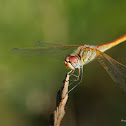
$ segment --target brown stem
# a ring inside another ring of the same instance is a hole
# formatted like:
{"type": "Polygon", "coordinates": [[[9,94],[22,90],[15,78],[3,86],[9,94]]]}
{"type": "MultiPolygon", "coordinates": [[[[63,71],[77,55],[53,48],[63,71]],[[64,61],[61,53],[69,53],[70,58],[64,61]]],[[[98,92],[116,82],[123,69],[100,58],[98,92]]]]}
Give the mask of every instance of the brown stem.
{"type": "Polygon", "coordinates": [[[56,108],[53,112],[50,117],[50,126],[60,126],[61,121],[63,118],[65,114],[65,106],[68,99],[68,93],[67,95],[68,90],[69,80],[69,73],[67,73],[67,76],[66,76],[64,84],[58,92],[57,95],[56,104],[56,108]]]}

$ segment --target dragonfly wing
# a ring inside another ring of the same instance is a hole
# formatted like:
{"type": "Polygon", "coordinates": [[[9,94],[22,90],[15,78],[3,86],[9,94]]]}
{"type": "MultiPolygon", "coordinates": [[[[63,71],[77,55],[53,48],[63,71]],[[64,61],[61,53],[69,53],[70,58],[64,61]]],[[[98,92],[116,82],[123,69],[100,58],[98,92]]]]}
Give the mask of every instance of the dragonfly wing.
{"type": "Polygon", "coordinates": [[[119,84],[120,87],[124,89],[125,92],[126,90],[126,66],[118,62],[106,54],[102,52],[98,51],[96,51],[97,55],[97,58],[98,60],[106,70],[115,82],[119,84]]]}
{"type": "Polygon", "coordinates": [[[45,47],[40,47],[26,48],[16,48],[11,51],[12,54],[17,55],[29,56],[40,55],[53,54],[59,52],[64,52],[62,51],[72,48],[76,47],[74,48],[76,48],[80,45],[56,45],[58,46],[53,45],[55,46],[45,47]]]}

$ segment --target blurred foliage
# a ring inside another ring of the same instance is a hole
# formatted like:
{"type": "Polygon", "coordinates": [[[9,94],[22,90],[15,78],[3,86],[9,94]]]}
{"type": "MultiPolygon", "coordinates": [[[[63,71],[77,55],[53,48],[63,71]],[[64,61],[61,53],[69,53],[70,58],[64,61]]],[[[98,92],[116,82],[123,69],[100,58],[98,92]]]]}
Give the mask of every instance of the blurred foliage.
{"type": "MultiPolygon", "coordinates": [[[[48,118],[55,106],[55,99],[56,93],[61,86],[66,73],[68,71],[63,64],[65,56],[68,52],[64,52],[65,55],[55,56],[54,57],[49,55],[43,56],[26,57],[11,55],[10,51],[14,48],[21,47],[32,47],[36,41],[61,43],[66,44],[90,44],[94,45],[101,44],[111,41],[121,36],[126,33],[126,1],[122,0],[118,1],[114,0],[75,0],[70,1],[66,0],[24,0],[20,1],[10,0],[0,0],[0,54],[1,58],[0,63],[0,100],[0,126],[11,126],[41,126],[48,125],[48,118]]],[[[78,86],[75,90],[70,93],[70,95],[66,110],[66,115],[61,125],[82,126],[99,126],[103,125],[112,126],[110,125],[121,126],[125,124],[121,119],[126,119],[126,108],[125,110],[126,103],[125,99],[126,95],[112,80],[107,73],[97,61],[94,61],[84,67],[84,75],[82,84],[78,86]]],[[[107,52],[106,53],[126,65],[125,53],[126,43],[123,43],[112,49],[107,52]]]]}

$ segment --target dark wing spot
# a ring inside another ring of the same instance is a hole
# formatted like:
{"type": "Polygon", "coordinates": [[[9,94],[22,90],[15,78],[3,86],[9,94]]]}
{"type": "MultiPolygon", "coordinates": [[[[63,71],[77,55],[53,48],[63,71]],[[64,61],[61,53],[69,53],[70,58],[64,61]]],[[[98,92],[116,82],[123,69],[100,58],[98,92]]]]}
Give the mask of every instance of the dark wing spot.
{"type": "Polygon", "coordinates": [[[19,50],[19,48],[15,48],[11,51],[15,51],[19,50]]]}
{"type": "Polygon", "coordinates": [[[39,41],[38,41],[34,43],[37,45],[39,45],[43,43],[39,41]]]}

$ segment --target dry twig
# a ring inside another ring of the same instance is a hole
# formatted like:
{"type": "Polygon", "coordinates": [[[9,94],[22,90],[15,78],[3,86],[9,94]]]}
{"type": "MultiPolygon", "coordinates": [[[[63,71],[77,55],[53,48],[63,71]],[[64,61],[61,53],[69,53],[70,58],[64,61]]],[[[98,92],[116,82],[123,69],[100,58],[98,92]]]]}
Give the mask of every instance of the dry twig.
{"type": "Polygon", "coordinates": [[[68,90],[69,80],[69,73],[67,73],[67,76],[66,76],[64,84],[58,92],[57,94],[56,105],[56,109],[55,109],[50,117],[50,126],[60,126],[61,121],[63,118],[65,114],[65,106],[68,99],[68,93],[67,95],[68,90]]]}

